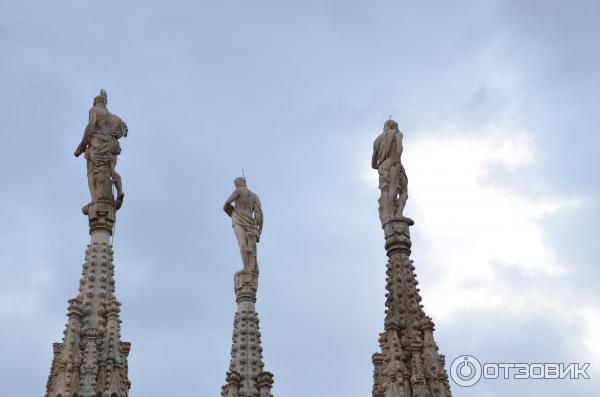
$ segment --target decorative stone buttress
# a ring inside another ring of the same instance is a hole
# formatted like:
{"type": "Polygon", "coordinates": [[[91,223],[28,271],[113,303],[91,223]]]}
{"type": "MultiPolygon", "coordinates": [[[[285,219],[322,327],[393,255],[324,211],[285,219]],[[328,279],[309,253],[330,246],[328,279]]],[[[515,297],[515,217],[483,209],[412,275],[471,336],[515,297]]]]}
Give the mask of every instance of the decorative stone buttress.
{"type": "Polygon", "coordinates": [[[236,296],[237,310],[234,320],[230,366],[226,376],[226,384],[222,386],[221,395],[225,397],[272,397],[271,389],[274,382],[272,373],[265,371],[262,355],[261,336],[259,326],[259,319],[255,307],[259,276],[256,252],[256,245],[259,240],[262,229],[262,209],[258,197],[246,187],[246,182],[244,178],[238,178],[234,181],[236,188],[225,204],[224,210],[232,219],[232,223],[240,248],[244,269],[234,274],[234,288],[236,296]]]}
{"type": "Polygon", "coordinates": [[[69,301],[66,327],[62,343],[53,343],[53,357],[45,397],[127,397],[131,386],[128,377],[128,358],[130,343],[121,341],[119,315],[121,306],[115,296],[113,252],[110,240],[116,218],[116,209],[121,205],[124,195],[121,190],[120,179],[116,201],[112,192],[112,185],[117,183],[115,167],[119,138],[126,135],[126,125],[117,117],[109,113],[106,107],[107,97],[103,90],[94,100],[94,106],[90,111],[90,121],[76,156],[85,152],[88,163],[88,177],[93,200],[82,209],[88,217],[91,238],[86,250],[78,295],[69,301]]]}
{"type": "Polygon", "coordinates": [[[379,173],[379,185],[381,192],[379,211],[385,238],[385,248],[388,256],[387,269],[384,331],[380,335],[379,342],[382,352],[375,353],[372,358],[374,369],[372,397],[452,397],[447,374],[445,370],[445,356],[439,353],[433,336],[434,322],[424,313],[413,263],[410,258],[411,246],[409,227],[413,225],[413,221],[404,217],[402,213],[407,197],[407,177],[400,160],[402,149],[402,135],[395,121],[390,119],[385,123],[384,130],[375,141],[372,165],[379,173]]]}

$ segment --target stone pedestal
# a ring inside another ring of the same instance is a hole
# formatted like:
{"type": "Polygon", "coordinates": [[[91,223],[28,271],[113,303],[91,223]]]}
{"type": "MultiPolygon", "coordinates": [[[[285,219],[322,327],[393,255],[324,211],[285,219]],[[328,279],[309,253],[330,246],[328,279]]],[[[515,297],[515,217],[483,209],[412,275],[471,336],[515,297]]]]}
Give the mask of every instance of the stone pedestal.
{"type": "Polygon", "coordinates": [[[97,230],[105,230],[112,234],[112,233],[116,219],[116,210],[112,201],[96,201],[98,202],[93,202],[85,206],[82,210],[84,214],[88,216],[89,222],[90,234],[97,230]]]}
{"type": "Polygon", "coordinates": [[[236,301],[239,305],[242,302],[249,302],[256,303],[256,295],[258,287],[258,274],[253,271],[245,271],[243,270],[236,273],[234,277],[234,288],[236,296],[236,301]]]}

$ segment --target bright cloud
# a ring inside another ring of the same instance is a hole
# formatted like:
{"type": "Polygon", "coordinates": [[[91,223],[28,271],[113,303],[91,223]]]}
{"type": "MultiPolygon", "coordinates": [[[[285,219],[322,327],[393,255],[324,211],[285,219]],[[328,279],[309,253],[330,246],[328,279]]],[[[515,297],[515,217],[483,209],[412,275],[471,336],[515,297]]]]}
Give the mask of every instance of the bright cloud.
{"type": "MultiPolygon", "coordinates": [[[[434,134],[414,131],[406,139],[404,161],[409,177],[409,216],[414,217],[426,242],[426,252],[421,254],[427,265],[438,269],[443,276],[438,278],[423,291],[427,312],[439,321],[462,310],[505,307],[508,300],[512,302],[510,309],[516,312],[541,314],[550,313],[554,316],[563,316],[565,324],[581,323],[586,325],[580,331],[578,350],[600,365],[600,343],[597,336],[600,323],[599,307],[576,298],[576,287],[564,282],[569,266],[558,261],[551,246],[545,242],[543,220],[564,210],[582,207],[583,201],[578,197],[544,197],[527,193],[508,183],[495,183],[493,171],[515,173],[536,165],[539,161],[532,135],[525,129],[505,123],[482,128],[478,135],[466,135],[457,129],[434,134]],[[508,276],[506,271],[528,280],[528,288],[523,288],[522,284],[508,276]],[[573,311],[574,298],[582,309],[573,311]]],[[[371,172],[369,184],[376,183],[371,172]]]]}
{"type": "Polygon", "coordinates": [[[541,221],[547,216],[580,203],[576,198],[543,198],[531,197],[509,186],[497,185],[487,180],[493,168],[513,172],[536,163],[536,154],[530,133],[510,125],[490,126],[478,135],[461,135],[448,132],[437,135],[414,133],[419,137],[411,143],[405,159],[410,178],[409,193],[420,214],[419,224],[429,244],[429,259],[433,264],[445,268],[444,277],[438,280],[436,296],[445,297],[429,303],[436,317],[446,316],[457,310],[478,305],[498,305],[509,295],[514,293],[509,285],[503,285],[497,276],[498,267],[513,267],[529,276],[538,277],[558,276],[566,272],[566,267],[557,262],[550,247],[546,245],[541,221]]]}

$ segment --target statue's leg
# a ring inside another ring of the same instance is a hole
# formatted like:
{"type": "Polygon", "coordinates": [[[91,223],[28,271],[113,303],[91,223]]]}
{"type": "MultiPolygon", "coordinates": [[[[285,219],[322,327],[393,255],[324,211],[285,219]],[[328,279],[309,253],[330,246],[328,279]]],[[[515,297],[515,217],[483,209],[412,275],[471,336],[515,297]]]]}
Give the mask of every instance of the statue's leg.
{"type": "Polygon", "coordinates": [[[385,208],[385,204],[387,195],[387,188],[382,188],[380,197],[378,201],[379,205],[378,209],[379,213],[380,220],[382,224],[386,222],[385,208]]]}
{"type": "Polygon", "coordinates": [[[408,196],[407,192],[408,182],[405,173],[399,170],[399,174],[397,179],[398,183],[397,187],[398,195],[397,203],[396,208],[396,218],[403,218],[403,211],[405,207],[408,196]]]}
{"type": "Polygon", "coordinates": [[[257,242],[256,235],[248,233],[247,236],[248,241],[247,245],[248,253],[249,265],[249,269],[258,273],[257,252],[257,242]]]}
{"type": "Polygon", "coordinates": [[[399,212],[398,213],[399,205],[399,196],[400,192],[399,188],[400,184],[399,182],[400,174],[400,169],[398,165],[392,165],[390,168],[390,175],[389,173],[390,180],[390,184],[388,194],[389,215],[394,218],[398,218],[399,212]]]}
{"type": "Polygon", "coordinates": [[[113,168],[112,176],[113,182],[116,189],[117,195],[116,202],[115,200],[115,205],[116,209],[120,209],[122,205],[124,197],[124,194],[122,188],[122,181],[120,176],[113,168]]]}
{"type": "Polygon", "coordinates": [[[390,189],[390,169],[386,166],[383,165],[378,169],[379,173],[379,187],[381,191],[381,195],[379,201],[379,213],[382,224],[385,224],[391,217],[392,213],[391,209],[392,207],[390,201],[391,192],[390,189]]]}
{"type": "Polygon", "coordinates": [[[240,248],[240,252],[243,264],[243,269],[247,271],[249,267],[247,251],[247,246],[246,233],[244,229],[240,226],[234,223],[233,228],[240,248]]]}
{"type": "Polygon", "coordinates": [[[112,176],[114,184],[116,189],[117,195],[118,196],[124,195],[122,188],[122,180],[120,176],[117,172],[113,170],[112,176]]]}
{"type": "Polygon", "coordinates": [[[122,187],[122,180],[119,173],[116,171],[117,155],[111,155],[110,164],[111,178],[116,190],[117,196],[115,202],[115,206],[117,210],[121,208],[122,204],[123,204],[124,194],[122,187]]]}
{"type": "Polygon", "coordinates": [[[92,202],[94,202],[96,197],[95,198],[94,177],[94,164],[92,160],[91,159],[87,159],[86,163],[87,167],[87,171],[88,185],[90,191],[91,201],[92,202]]]}

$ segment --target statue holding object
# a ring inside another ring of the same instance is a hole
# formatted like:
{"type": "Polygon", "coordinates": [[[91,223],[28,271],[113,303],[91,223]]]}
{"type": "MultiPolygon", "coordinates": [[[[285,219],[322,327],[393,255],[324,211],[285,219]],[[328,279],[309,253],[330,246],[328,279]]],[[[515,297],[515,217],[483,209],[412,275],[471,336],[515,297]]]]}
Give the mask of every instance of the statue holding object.
{"type": "Polygon", "coordinates": [[[89,120],[84,132],[83,137],[74,154],[78,158],[83,152],[87,163],[87,170],[88,184],[91,196],[91,200],[89,204],[83,207],[84,214],[88,214],[90,205],[101,202],[113,205],[115,209],[119,209],[122,205],[124,197],[121,178],[115,169],[117,161],[117,157],[121,151],[119,139],[127,136],[128,130],[126,123],[117,116],[109,112],[107,105],[108,100],[106,90],[101,90],[99,95],[94,98],[93,105],[89,112],[89,120]],[[112,190],[113,184],[116,189],[117,197],[113,196],[112,190]]]}

